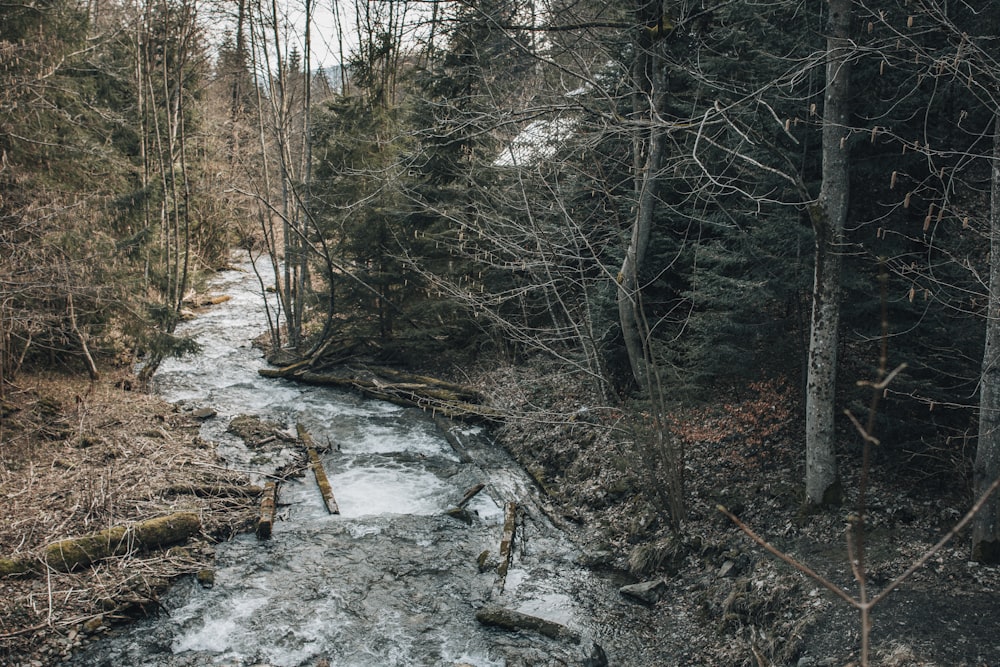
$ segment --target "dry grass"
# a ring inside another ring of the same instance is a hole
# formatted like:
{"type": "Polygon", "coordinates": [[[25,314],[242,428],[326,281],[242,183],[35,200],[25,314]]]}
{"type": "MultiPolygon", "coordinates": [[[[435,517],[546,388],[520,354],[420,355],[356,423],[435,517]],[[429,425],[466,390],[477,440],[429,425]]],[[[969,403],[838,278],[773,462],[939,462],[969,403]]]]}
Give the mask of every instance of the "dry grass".
{"type": "Polygon", "coordinates": [[[115,621],[155,610],[157,596],[175,577],[210,567],[213,543],[245,529],[254,516],[253,498],[175,493],[177,486],[232,488],[249,482],[241,475],[224,470],[216,459],[213,447],[197,438],[198,426],[191,418],[153,396],[123,390],[123,378],[111,378],[92,385],[71,375],[22,376],[17,387],[5,387],[0,425],[0,558],[36,558],[41,547],[55,541],[182,510],[197,512],[202,519],[202,534],[194,542],[161,553],[134,553],[103,561],[76,573],[45,572],[33,577],[0,579],[0,664],[51,664],[84,639],[115,621]]]}

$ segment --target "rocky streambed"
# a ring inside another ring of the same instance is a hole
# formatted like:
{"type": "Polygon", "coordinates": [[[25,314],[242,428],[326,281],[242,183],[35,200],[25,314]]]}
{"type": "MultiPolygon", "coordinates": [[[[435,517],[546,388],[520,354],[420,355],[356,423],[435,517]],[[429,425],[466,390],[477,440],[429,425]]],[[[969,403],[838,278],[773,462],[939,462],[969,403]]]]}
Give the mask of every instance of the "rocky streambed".
{"type": "Polygon", "coordinates": [[[211,575],[183,580],[160,599],[161,614],[117,629],[64,662],[67,667],[238,665],[312,666],[469,665],[630,664],[635,634],[629,629],[649,610],[621,598],[617,583],[597,576],[580,564],[585,559],[566,534],[549,520],[533,481],[483,431],[437,420],[420,410],[364,399],[344,390],[296,384],[257,373],[266,363],[250,342],[264,326],[262,289],[246,257],[234,269],[218,275],[211,289],[232,296],[184,325],[201,346],[201,353],[164,363],[154,380],[160,396],[205,418],[200,436],[216,445],[224,467],[249,472],[258,484],[281,476],[271,537],[263,541],[249,533],[217,546],[215,568],[211,575]],[[303,454],[298,428],[309,433],[340,513],[331,515],[312,474],[289,476],[280,473],[302,466],[303,454]],[[274,435],[246,431],[248,419],[274,435]]]}

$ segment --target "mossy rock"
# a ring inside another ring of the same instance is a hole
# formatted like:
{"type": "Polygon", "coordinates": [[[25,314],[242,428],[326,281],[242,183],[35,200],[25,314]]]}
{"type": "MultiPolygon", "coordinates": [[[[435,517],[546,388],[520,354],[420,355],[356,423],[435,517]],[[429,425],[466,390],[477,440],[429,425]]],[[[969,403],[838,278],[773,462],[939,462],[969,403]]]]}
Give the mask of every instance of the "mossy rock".
{"type": "Polygon", "coordinates": [[[266,421],[251,415],[238,415],[232,419],[227,427],[227,431],[242,439],[248,447],[256,447],[272,440],[281,433],[283,426],[275,422],[266,421]]]}

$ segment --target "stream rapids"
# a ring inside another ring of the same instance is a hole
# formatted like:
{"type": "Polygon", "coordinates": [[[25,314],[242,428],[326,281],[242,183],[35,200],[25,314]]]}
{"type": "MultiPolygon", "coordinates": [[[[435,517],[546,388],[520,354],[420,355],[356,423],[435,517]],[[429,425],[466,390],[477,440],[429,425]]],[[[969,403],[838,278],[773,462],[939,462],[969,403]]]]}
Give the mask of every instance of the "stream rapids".
{"type": "Polygon", "coordinates": [[[329,515],[312,474],[281,483],[272,538],[262,542],[249,533],[217,546],[213,587],[204,589],[193,577],[182,579],[161,597],[162,613],[115,629],[62,663],[66,667],[320,667],[584,665],[631,664],[630,627],[649,611],[621,599],[616,584],[579,565],[581,551],[546,518],[530,478],[485,433],[470,427],[454,427],[473,460],[463,463],[428,414],[326,387],[306,386],[258,375],[265,362],[250,341],[266,327],[261,284],[245,254],[212,280],[210,291],[232,297],[182,325],[180,333],[194,337],[202,348],[199,353],[164,362],[154,379],[157,393],[184,409],[211,408],[217,414],[202,425],[201,437],[216,444],[222,465],[251,472],[255,482],[301,455],[294,443],[281,441],[266,451],[251,450],[226,427],[239,414],[279,423],[293,436],[297,423],[305,426],[325,452],[320,454],[341,513],[329,515]],[[509,609],[560,624],[569,632],[554,639],[528,630],[508,631],[485,626],[476,621],[476,611],[488,606],[509,609]],[[506,502],[515,501],[520,509],[509,571],[501,589],[496,571],[506,502]],[[486,486],[468,505],[471,524],[446,515],[476,483],[486,486]]]}

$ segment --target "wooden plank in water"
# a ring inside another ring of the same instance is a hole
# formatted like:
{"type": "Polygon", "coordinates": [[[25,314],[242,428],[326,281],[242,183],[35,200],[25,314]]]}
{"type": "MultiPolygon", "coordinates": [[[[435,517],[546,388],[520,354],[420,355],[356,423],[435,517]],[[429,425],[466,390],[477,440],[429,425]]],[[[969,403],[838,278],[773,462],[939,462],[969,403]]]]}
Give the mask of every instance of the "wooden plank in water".
{"type": "Polygon", "coordinates": [[[502,593],[505,586],[505,582],[512,556],[512,550],[515,533],[516,517],[516,511],[517,507],[515,502],[511,501],[505,505],[505,514],[504,527],[500,545],[500,562],[497,568],[498,576],[498,580],[496,585],[497,593],[502,593]]]}
{"type": "Polygon", "coordinates": [[[260,508],[260,512],[256,528],[256,535],[259,540],[265,540],[270,539],[276,512],[276,500],[277,486],[275,482],[268,481],[265,485],[260,508]]]}
{"type": "Polygon", "coordinates": [[[332,488],[329,482],[321,461],[316,450],[312,448],[307,450],[311,463],[316,481],[324,501],[325,506],[330,514],[340,514],[339,507],[334,497],[332,488]]]}
{"type": "Polygon", "coordinates": [[[297,424],[297,432],[300,439],[306,447],[307,451],[317,484],[321,493],[325,506],[330,514],[340,514],[339,506],[336,501],[329,481],[310,434],[301,424],[297,424]]]}

